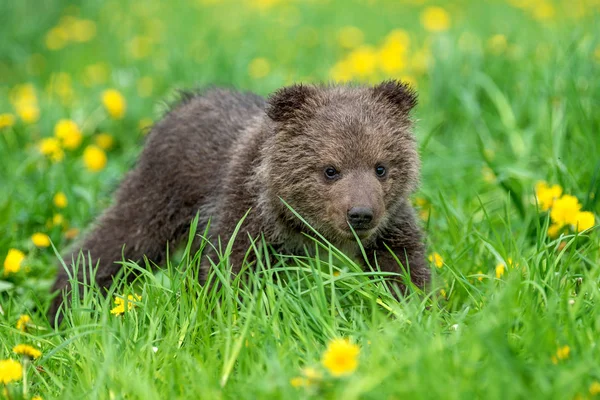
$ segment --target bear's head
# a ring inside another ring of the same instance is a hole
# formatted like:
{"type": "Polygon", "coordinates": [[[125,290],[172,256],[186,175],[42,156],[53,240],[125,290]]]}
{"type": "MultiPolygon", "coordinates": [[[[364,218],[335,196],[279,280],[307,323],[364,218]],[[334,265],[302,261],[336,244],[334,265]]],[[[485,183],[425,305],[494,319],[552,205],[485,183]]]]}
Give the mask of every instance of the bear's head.
{"type": "Polygon", "coordinates": [[[410,112],[417,102],[416,94],[406,84],[396,81],[387,81],[373,87],[342,85],[323,86],[295,85],[278,90],[268,100],[267,112],[271,135],[265,150],[268,197],[277,203],[279,218],[297,227],[297,219],[279,199],[283,199],[314,228],[335,244],[354,240],[353,229],[362,240],[368,240],[389,223],[395,212],[417,185],[420,163],[411,126],[410,112]]]}

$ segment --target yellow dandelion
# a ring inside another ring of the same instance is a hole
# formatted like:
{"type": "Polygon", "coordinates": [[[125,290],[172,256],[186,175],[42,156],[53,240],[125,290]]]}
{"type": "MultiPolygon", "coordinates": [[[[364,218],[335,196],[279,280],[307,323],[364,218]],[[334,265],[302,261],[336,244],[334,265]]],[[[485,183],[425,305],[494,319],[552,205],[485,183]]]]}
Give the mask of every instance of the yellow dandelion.
{"type": "Polygon", "coordinates": [[[495,274],[497,279],[499,279],[504,275],[506,268],[505,264],[501,263],[500,263],[496,265],[495,270],[495,274]]]}
{"type": "Polygon", "coordinates": [[[298,376],[291,379],[290,382],[291,386],[296,387],[296,388],[299,387],[308,386],[308,381],[306,378],[298,376]]]}
{"type": "Polygon", "coordinates": [[[126,101],[122,94],[118,90],[114,89],[107,89],[102,94],[102,102],[106,110],[111,118],[116,119],[121,119],[124,117],[126,109],[126,101]]]}
{"type": "Polygon", "coordinates": [[[81,42],[79,43],[87,42],[93,39],[96,35],[97,30],[95,22],[91,20],[81,19],[75,19],[68,27],[68,33],[69,39],[75,42],[81,42]]]}
{"type": "Polygon", "coordinates": [[[447,299],[447,293],[445,289],[440,289],[440,294],[443,298],[447,299]]]}
{"type": "Polygon", "coordinates": [[[56,214],[54,214],[52,219],[51,222],[51,226],[60,226],[64,224],[65,224],[64,218],[62,214],[58,213],[56,214]]]}
{"type": "Polygon", "coordinates": [[[337,34],[337,40],[340,46],[347,49],[351,49],[355,48],[359,46],[363,43],[364,39],[364,35],[362,31],[358,28],[354,26],[347,26],[340,29],[337,34]]]}
{"type": "Polygon", "coordinates": [[[551,358],[553,363],[556,364],[560,361],[569,358],[570,352],[570,347],[567,345],[560,347],[557,350],[556,355],[552,356],[551,358]]]}
{"type": "Polygon", "coordinates": [[[107,162],[107,157],[105,153],[102,149],[94,145],[90,145],[85,148],[83,155],[84,164],[90,171],[95,172],[102,170],[106,166],[107,162]]]}
{"type": "Polygon", "coordinates": [[[46,47],[50,50],[56,51],[61,49],[65,47],[68,43],[69,37],[69,33],[64,27],[58,26],[51,29],[46,33],[45,40],[46,47]]]}
{"type": "Polygon", "coordinates": [[[563,190],[561,186],[557,184],[550,186],[544,181],[538,181],[535,186],[535,194],[539,206],[542,211],[546,211],[550,209],[553,205],[556,200],[561,197],[563,190]]]}
{"type": "Polygon", "coordinates": [[[492,53],[496,55],[500,55],[506,51],[508,47],[508,43],[505,35],[501,34],[497,34],[490,37],[487,41],[487,47],[490,51],[492,53]]]}
{"type": "Polygon", "coordinates": [[[447,11],[441,7],[434,6],[430,6],[425,9],[421,15],[421,23],[425,29],[431,32],[439,32],[448,30],[450,26],[450,17],[447,11]]]}
{"type": "Polygon", "coordinates": [[[13,114],[7,113],[2,113],[4,114],[0,114],[0,129],[11,127],[15,124],[15,117],[13,114]]]}
{"type": "Polygon", "coordinates": [[[556,11],[553,5],[545,1],[540,1],[533,9],[533,15],[535,19],[543,21],[552,19],[555,15],[556,11]]]}
{"type": "Polygon", "coordinates": [[[361,46],[348,55],[348,60],[349,64],[353,73],[359,77],[363,77],[364,78],[372,75],[375,71],[376,66],[378,58],[377,53],[371,46],[361,46]]]}
{"type": "Polygon", "coordinates": [[[61,140],[63,147],[67,149],[72,150],[76,149],[82,143],[83,136],[78,125],[74,121],[66,119],[61,119],[56,123],[54,130],[54,136],[61,140]]]}
{"type": "Polygon", "coordinates": [[[114,137],[107,133],[101,133],[97,135],[96,135],[94,139],[95,142],[97,146],[104,150],[108,150],[112,148],[114,144],[114,137]]]}
{"type": "Polygon", "coordinates": [[[265,10],[270,8],[276,5],[282,1],[280,0],[249,0],[250,4],[254,7],[261,10],[265,10]]]}
{"type": "Polygon", "coordinates": [[[55,138],[44,138],[39,142],[38,147],[40,153],[46,156],[54,162],[60,162],[64,157],[64,152],[62,148],[59,140],[55,138]]]}
{"type": "Polygon", "coordinates": [[[34,359],[36,359],[40,357],[42,353],[40,351],[33,347],[29,345],[23,344],[18,344],[20,345],[17,345],[13,348],[13,352],[19,355],[21,355],[34,359]]]}
{"type": "Polygon", "coordinates": [[[24,332],[27,330],[27,326],[32,322],[31,318],[27,315],[20,315],[20,316],[16,324],[16,328],[21,331],[24,332]]]}
{"type": "Polygon", "coordinates": [[[600,394],[600,382],[596,381],[595,381],[590,385],[589,390],[590,395],[594,396],[600,394]]]}
{"type": "Polygon", "coordinates": [[[330,76],[334,81],[339,82],[346,82],[352,80],[353,78],[352,68],[347,60],[342,61],[338,62],[331,68],[329,72],[330,76]]]}
{"type": "Polygon", "coordinates": [[[439,253],[435,252],[428,256],[429,261],[434,263],[434,264],[437,268],[441,268],[443,266],[444,262],[443,258],[442,257],[439,253]]]}
{"type": "Polygon", "coordinates": [[[566,225],[574,225],[577,221],[577,217],[581,208],[581,205],[576,197],[571,195],[564,195],[555,201],[550,212],[550,216],[553,222],[561,226],[566,225]]]}
{"type": "Polygon", "coordinates": [[[37,122],[40,118],[40,114],[39,107],[35,104],[21,104],[16,107],[16,111],[19,116],[24,123],[28,124],[32,124],[37,122]]]}
{"type": "Polygon", "coordinates": [[[303,376],[294,377],[290,380],[290,384],[294,387],[310,386],[315,384],[322,380],[323,376],[320,372],[314,368],[308,367],[301,371],[303,376]]]}
{"type": "Polygon", "coordinates": [[[547,232],[549,237],[553,239],[557,238],[559,234],[562,229],[562,226],[558,224],[552,224],[548,227],[548,231],[547,232]]]}
{"type": "Polygon", "coordinates": [[[54,195],[53,200],[53,204],[58,208],[65,208],[68,204],[68,200],[64,192],[58,192],[54,195]]]}
{"type": "Polygon", "coordinates": [[[114,302],[116,306],[110,310],[110,313],[116,315],[121,315],[125,313],[125,303],[127,303],[127,310],[130,311],[136,306],[135,301],[141,301],[142,297],[138,295],[127,295],[127,302],[123,297],[115,296],[114,302]]]}
{"type": "Polygon", "coordinates": [[[263,57],[259,57],[252,60],[248,66],[248,72],[249,76],[255,79],[259,79],[264,77],[268,75],[271,69],[270,64],[267,59],[263,57]]]}
{"type": "Polygon", "coordinates": [[[588,211],[583,211],[576,214],[574,223],[572,224],[575,229],[579,232],[584,231],[593,227],[595,223],[595,217],[593,213],[588,211]]]}
{"type": "Polygon", "coordinates": [[[42,248],[48,247],[51,243],[50,239],[48,235],[43,233],[37,232],[32,235],[31,239],[35,246],[42,248]]]}
{"type": "Polygon", "coordinates": [[[5,360],[0,360],[0,382],[6,385],[10,382],[20,380],[22,377],[23,371],[21,363],[11,359],[5,360]]]}
{"type": "Polygon", "coordinates": [[[128,51],[134,59],[142,59],[148,57],[152,53],[153,47],[153,42],[152,38],[145,36],[136,36],[129,41],[128,46],[128,51]]]}
{"type": "Polygon", "coordinates": [[[482,271],[481,270],[477,271],[477,275],[480,275],[477,277],[478,281],[483,281],[484,277],[484,275],[482,271]]]}
{"type": "Polygon", "coordinates": [[[34,396],[30,399],[33,400],[43,400],[41,396],[34,396]]]}
{"type": "Polygon", "coordinates": [[[21,251],[17,249],[11,248],[8,252],[6,257],[4,261],[4,277],[11,273],[16,273],[20,271],[22,265],[21,265],[25,258],[25,254],[21,251]]]}
{"type": "Polygon", "coordinates": [[[339,339],[334,339],[329,342],[327,348],[322,357],[322,363],[332,375],[336,377],[352,374],[357,369],[358,363],[358,358],[360,353],[360,349],[358,345],[352,343],[347,339],[337,338],[339,339]]]}

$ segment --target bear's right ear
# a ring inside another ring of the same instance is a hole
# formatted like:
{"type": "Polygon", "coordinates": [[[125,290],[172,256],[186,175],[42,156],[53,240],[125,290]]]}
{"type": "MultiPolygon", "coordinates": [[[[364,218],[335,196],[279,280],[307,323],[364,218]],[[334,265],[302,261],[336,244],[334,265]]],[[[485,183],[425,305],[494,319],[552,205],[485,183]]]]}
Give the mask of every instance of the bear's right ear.
{"type": "Polygon", "coordinates": [[[298,115],[314,92],[314,88],[313,87],[300,84],[294,84],[294,85],[282,88],[273,93],[268,99],[268,104],[266,110],[267,115],[274,121],[279,122],[291,119],[298,115]]]}
{"type": "Polygon", "coordinates": [[[373,93],[376,98],[383,100],[394,106],[398,112],[404,115],[409,113],[417,104],[417,94],[407,83],[396,80],[389,80],[381,83],[373,88],[373,93]]]}

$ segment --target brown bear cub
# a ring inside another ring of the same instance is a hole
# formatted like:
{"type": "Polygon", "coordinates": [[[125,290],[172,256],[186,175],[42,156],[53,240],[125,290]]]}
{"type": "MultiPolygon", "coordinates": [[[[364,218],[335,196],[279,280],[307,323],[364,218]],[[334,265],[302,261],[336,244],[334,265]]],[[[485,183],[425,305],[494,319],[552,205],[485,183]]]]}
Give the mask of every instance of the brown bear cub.
{"type": "MultiPolygon", "coordinates": [[[[117,192],[115,204],[106,211],[76,249],[75,256],[81,250],[99,264],[96,279],[99,287],[108,287],[122,267],[119,263],[123,258],[140,262],[144,256],[156,263],[164,261],[167,248],[186,238],[191,220],[199,213],[198,231],[202,231],[210,219],[210,238],[226,244],[240,220],[248,213],[234,243],[230,259],[234,274],[240,271],[252,238],[263,236],[275,250],[283,254],[300,254],[315,245],[310,239],[311,229],[298,219],[285,202],[331,243],[353,257],[360,258],[359,247],[353,232],[359,237],[372,266],[378,265],[382,271],[398,272],[409,271],[412,282],[421,287],[429,281],[430,273],[425,261],[422,236],[408,197],[417,187],[420,163],[409,113],[417,103],[416,95],[407,85],[396,81],[387,81],[373,87],[342,85],[295,85],[278,90],[266,100],[258,95],[214,88],[201,94],[189,95],[161,121],[153,127],[137,165],[126,177],[117,192]],[[399,266],[396,256],[405,267],[399,266]]],[[[68,273],[61,269],[53,287],[55,291],[69,289],[68,273]]],[[[63,299],[59,293],[49,310],[53,321],[63,299]]],[[[204,262],[204,277],[210,263],[204,262]]]]}

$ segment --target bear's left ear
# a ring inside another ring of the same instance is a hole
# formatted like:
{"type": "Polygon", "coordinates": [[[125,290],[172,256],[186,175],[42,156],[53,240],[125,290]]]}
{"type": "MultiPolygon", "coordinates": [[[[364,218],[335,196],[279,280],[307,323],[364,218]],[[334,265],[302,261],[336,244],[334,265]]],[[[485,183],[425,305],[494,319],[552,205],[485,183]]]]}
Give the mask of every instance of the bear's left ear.
{"type": "Polygon", "coordinates": [[[416,106],[418,101],[416,92],[406,83],[396,80],[389,80],[383,82],[372,89],[375,97],[385,101],[396,107],[400,113],[407,114],[416,106]]]}
{"type": "Polygon", "coordinates": [[[294,85],[282,88],[273,93],[268,99],[268,103],[266,111],[267,114],[273,121],[280,122],[291,119],[297,116],[301,115],[302,110],[306,104],[310,99],[315,91],[313,87],[300,84],[294,84],[294,85]]]}

